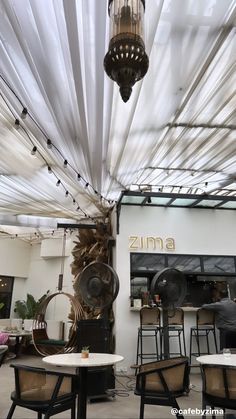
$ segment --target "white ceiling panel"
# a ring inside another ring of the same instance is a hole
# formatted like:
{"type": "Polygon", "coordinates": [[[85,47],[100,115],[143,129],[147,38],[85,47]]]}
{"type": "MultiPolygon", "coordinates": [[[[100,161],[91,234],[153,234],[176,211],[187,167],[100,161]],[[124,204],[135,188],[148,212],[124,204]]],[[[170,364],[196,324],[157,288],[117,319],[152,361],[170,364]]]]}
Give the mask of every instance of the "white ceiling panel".
{"type": "Polygon", "coordinates": [[[129,189],[131,185],[159,188],[167,192],[171,190],[218,194],[229,188],[235,196],[234,181],[236,174],[236,149],[235,140],[236,118],[235,70],[236,62],[236,5],[235,0],[147,0],[145,15],[145,43],[150,63],[146,77],[134,86],[130,100],[124,104],[119,94],[118,86],[108,78],[103,69],[103,60],[108,48],[109,36],[109,20],[106,0],[1,0],[0,5],[0,86],[1,90],[0,107],[0,214],[60,217],[72,219],[76,222],[85,219],[94,221],[105,217],[123,190],[129,189]],[[29,113],[23,121],[20,116],[24,106],[29,113]],[[15,118],[20,121],[20,130],[15,130],[15,118]],[[48,138],[52,144],[52,148],[47,147],[48,138]],[[33,147],[37,148],[36,154],[31,154],[33,147]]]}

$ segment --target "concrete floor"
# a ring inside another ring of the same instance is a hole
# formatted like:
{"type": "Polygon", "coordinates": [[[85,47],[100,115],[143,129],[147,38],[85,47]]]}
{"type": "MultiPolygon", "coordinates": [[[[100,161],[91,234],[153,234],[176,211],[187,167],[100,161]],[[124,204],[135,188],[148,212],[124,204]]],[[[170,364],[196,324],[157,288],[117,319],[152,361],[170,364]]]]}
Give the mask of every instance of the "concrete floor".
{"type": "MultiPolygon", "coordinates": [[[[139,397],[134,395],[133,391],[135,380],[135,376],[125,376],[120,375],[116,377],[116,394],[115,398],[108,398],[104,400],[98,400],[95,402],[88,402],[87,417],[89,419],[139,419],[139,397]]],[[[11,405],[10,394],[14,387],[13,369],[9,367],[10,363],[16,362],[22,364],[40,366],[41,360],[37,357],[22,355],[19,359],[8,361],[1,366],[0,371],[0,419],[6,419],[7,413],[11,405]]],[[[188,396],[185,396],[178,399],[179,404],[182,409],[190,409],[201,408],[201,379],[198,368],[194,368],[190,379],[192,388],[188,396]]],[[[153,406],[145,406],[145,419],[165,419],[174,418],[169,407],[153,406]]],[[[25,419],[32,418],[36,419],[37,414],[29,410],[17,407],[13,417],[15,419],[25,419]]],[[[70,415],[69,411],[53,416],[57,418],[69,419],[70,415]]],[[[202,417],[199,415],[191,411],[184,416],[196,419],[202,417]]],[[[216,419],[221,419],[221,414],[216,419]]],[[[230,415],[229,418],[236,417],[230,415]]]]}

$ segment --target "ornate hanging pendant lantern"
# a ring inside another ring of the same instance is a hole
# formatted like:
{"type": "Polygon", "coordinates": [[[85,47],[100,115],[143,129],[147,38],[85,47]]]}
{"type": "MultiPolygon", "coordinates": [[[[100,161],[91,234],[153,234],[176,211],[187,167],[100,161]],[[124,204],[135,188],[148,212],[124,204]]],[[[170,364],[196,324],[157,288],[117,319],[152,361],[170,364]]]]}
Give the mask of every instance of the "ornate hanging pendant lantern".
{"type": "Polygon", "coordinates": [[[143,20],[145,8],[145,0],[109,0],[108,11],[110,18],[110,25],[111,39],[109,45],[109,49],[104,59],[104,68],[108,76],[120,86],[120,93],[124,102],[127,102],[131,94],[133,85],[138,81],[142,79],[148,70],[149,60],[145,51],[145,47],[143,39],[143,20]]]}

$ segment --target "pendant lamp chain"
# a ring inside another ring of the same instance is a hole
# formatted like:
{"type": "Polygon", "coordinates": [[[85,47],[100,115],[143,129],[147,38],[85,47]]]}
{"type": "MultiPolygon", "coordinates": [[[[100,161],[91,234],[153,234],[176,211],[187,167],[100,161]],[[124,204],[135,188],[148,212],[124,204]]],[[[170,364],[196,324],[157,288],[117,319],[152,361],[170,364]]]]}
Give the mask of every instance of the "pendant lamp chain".
{"type": "Polygon", "coordinates": [[[64,229],[63,239],[62,243],[62,247],[61,264],[61,269],[58,280],[58,290],[61,291],[62,291],[63,285],[64,267],[65,260],[65,256],[66,238],[66,229],[64,229]]]}

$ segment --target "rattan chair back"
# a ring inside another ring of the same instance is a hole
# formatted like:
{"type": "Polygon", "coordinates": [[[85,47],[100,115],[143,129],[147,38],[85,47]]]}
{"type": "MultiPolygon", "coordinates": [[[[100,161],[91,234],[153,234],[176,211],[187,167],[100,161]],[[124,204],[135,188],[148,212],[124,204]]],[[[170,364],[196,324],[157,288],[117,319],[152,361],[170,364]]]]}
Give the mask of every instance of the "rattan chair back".
{"type": "Polygon", "coordinates": [[[157,307],[142,307],[140,311],[140,326],[148,326],[153,325],[157,326],[160,325],[160,309],[157,307]]]}
{"type": "Polygon", "coordinates": [[[172,406],[176,412],[176,417],[183,418],[183,416],[178,414],[179,408],[176,398],[184,394],[189,391],[189,362],[187,357],[175,357],[177,358],[172,358],[140,365],[138,373],[136,377],[136,383],[135,394],[140,396],[140,419],[144,419],[144,408],[145,404],[172,406]]]}
{"type": "Polygon", "coordinates": [[[181,308],[175,308],[174,311],[168,311],[168,325],[184,325],[184,310],[181,308]]]}
{"type": "Polygon", "coordinates": [[[203,407],[205,410],[206,406],[217,407],[232,409],[236,409],[236,367],[232,366],[204,364],[201,367],[203,382],[202,396],[203,402],[203,407]]]}
{"type": "Polygon", "coordinates": [[[212,311],[204,309],[200,308],[202,309],[197,310],[197,317],[196,315],[197,326],[211,325],[214,326],[215,324],[215,313],[212,311]]]}
{"type": "Polygon", "coordinates": [[[71,409],[71,418],[75,419],[75,405],[76,395],[75,376],[63,372],[47,371],[42,368],[38,368],[24,365],[15,364],[10,366],[14,368],[15,376],[15,391],[11,394],[12,404],[7,416],[7,419],[11,419],[13,415],[16,405],[38,412],[38,417],[42,417],[42,413],[48,418],[58,413],[71,409]]]}

